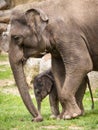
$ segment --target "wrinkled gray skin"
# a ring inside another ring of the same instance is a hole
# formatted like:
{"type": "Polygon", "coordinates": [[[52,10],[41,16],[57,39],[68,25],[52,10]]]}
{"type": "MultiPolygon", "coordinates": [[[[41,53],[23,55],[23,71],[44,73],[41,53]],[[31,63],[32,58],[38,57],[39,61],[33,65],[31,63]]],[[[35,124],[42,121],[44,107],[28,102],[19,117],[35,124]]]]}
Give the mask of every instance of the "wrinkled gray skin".
{"type": "Polygon", "coordinates": [[[89,72],[93,70],[97,71],[98,69],[98,29],[98,0],[58,0],[48,0],[38,3],[27,4],[27,10],[21,10],[20,6],[13,10],[12,16],[10,21],[11,25],[10,36],[9,59],[14,76],[17,85],[20,92],[22,98],[26,106],[29,111],[34,117],[34,121],[39,121],[39,115],[38,111],[34,106],[31,99],[27,88],[27,84],[23,69],[23,63],[30,57],[41,57],[44,53],[50,52],[52,56],[52,70],[57,86],[57,90],[59,99],[62,106],[62,111],[59,117],[63,119],[71,119],[80,116],[82,112],[77,103],[75,97],[77,90],[81,90],[80,84],[83,83],[84,78],[87,74],[89,72]],[[66,75],[65,73],[66,70],[66,75]]]}
{"type": "MultiPolygon", "coordinates": [[[[35,77],[33,82],[34,90],[35,97],[36,99],[39,112],[41,113],[41,103],[44,98],[48,95],[49,95],[49,98],[51,110],[52,115],[51,116],[52,118],[56,118],[59,114],[59,100],[56,88],[56,84],[52,73],[50,69],[46,71],[41,73],[35,77]]],[[[85,91],[87,87],[87,83],[88,85],[88,87],[90,92],[92,103],[92,110],[94,107],[94,102],[92,93],[90,84],[88,76],[86,76],[82,83],[81,82],[82,87],[81,91],[82,90],[79,94],[79,91],[77,91],[75,96],[76,98],[76,102],[77,100],[78,105],[80,108],[82,112],[83,114],[84,112],[83,104],[82,102],[85,92],[85,91]]],[[[81,89],[81,86],[80,87],[81,89]]]]}

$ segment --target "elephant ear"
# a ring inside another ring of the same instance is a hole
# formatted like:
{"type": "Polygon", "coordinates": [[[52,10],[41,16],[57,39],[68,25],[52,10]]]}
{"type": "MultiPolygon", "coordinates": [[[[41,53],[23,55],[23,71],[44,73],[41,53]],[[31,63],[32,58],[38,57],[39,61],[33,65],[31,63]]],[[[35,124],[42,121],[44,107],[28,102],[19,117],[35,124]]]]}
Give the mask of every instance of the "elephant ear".
{"type": "Polygon", "coordinates": [[[44,76],[46,80],[45,79],[46,83],[46,86],[45,86],[48,93],[50,93],[53,87],[54,81],[53,79],[50,75],[46,74],[44,76]]]}
{"type": "Polygon", "coordinates": [[[38,38],[40,37],[40,36],[44,30],[47,24],[49,19],[48,18],[46,14],[40,9],[34,8],[27,10],[25,14],[25,16],[27,23],[36,34],[37,34],[38,38]]]}

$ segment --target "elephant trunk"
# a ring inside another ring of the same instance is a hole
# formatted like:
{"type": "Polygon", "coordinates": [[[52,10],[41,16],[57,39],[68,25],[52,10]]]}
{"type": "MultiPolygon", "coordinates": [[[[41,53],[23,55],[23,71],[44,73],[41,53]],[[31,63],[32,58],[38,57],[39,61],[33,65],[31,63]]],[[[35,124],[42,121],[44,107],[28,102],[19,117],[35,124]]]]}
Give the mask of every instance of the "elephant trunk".
{"type": "Polygon", "coordinates": [[[37,100],[37,104],[38,110],[41,114],[41,101],[37,100]]]}
{"type": "Polygon", "coordinates": [[[39,116],[38,115],[38,112],[34,105],[32,101],[29,93],[27,84],[23,69],[23,67],[22,63],[13,63],[13,59],[12,58],[13,56],[11,55],[15,55],[10,53],[9,54],[9,59],[10,63],[13,73],[16,83],[16,84],[18,87],[20,94],[25,105],[31,114],[35,117],[39,116]]]}

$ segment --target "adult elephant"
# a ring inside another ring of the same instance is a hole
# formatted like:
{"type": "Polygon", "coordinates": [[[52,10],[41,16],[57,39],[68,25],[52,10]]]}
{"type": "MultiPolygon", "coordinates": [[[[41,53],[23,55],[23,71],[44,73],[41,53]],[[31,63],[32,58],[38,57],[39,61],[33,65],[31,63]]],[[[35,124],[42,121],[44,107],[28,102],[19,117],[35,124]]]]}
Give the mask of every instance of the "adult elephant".
{"type": "Polygon", "coordinates": [[[23,65],[25,60],[32,56],[35,57],[40,57],[46,53],[50,52],[52,56],[52,70],[57,85],[57,89],[59,98],[62,105],[62,111],[59,118],[68,119],[77,117],[81,115],[81,111],[76,102],[75,94],[87,73],[93,70],[98,70],[98,43],[97,45],[98,39],[98,0],[90,1],[92,0],[82,0],[84,1],[78,0],[48,0],[38,3],[33,3],[29,5],[27,3],[27,10],[21,10],[21,6],[18,7],[13,11],[11,21],[10,20],[11,26],[10,34],[11,38],[10,41],[9,58],[11,66],[15,79],[16,83],[18,87],[23,100],[25,104],[30,112],[35,118],[35,120],[39,119],[39,115],[31,100],[30,96],[27,89],[27,85],[23,69],[23,65]]]}

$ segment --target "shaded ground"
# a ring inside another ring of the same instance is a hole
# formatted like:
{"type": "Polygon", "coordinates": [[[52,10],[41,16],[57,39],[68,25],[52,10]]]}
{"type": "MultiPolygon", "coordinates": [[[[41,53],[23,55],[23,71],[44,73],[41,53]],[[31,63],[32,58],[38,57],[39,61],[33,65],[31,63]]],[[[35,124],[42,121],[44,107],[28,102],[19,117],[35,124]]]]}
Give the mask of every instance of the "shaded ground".
{"type": "Polygon", "coordinates": [[[20,96],[19,93],[18,89],[16,87],[10,88],[12,87],[4,87],[6,88],[3,87],[1,91],[4,93],[8,94],[12,94],[15,95],[20,96]]]}
{"type": "MultiPolygon", "coordinates": [[[[60,126],[55,126],[51,125],[49,126],[42,126],[41,129],[53,130],[51,129],[56,130],[61,129],[61,130],[65,128],[60,126]]],[[[75,129],[74,128],[74,130],[75,130],[75,129]]]]}

